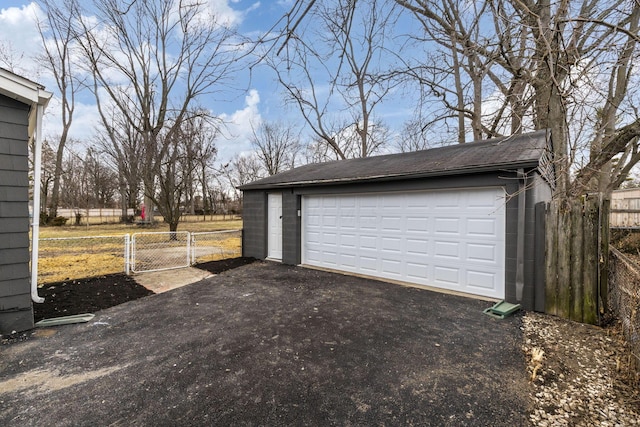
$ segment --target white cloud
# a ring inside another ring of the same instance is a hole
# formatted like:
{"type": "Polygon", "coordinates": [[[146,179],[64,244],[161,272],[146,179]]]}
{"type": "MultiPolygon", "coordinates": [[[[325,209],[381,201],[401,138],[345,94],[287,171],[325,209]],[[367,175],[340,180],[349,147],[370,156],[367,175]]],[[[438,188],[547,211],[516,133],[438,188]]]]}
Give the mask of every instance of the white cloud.
{"type": "MultiPolygon", "coordinates": [[[[85,103],[76,101],[72,125],[70,129],[70,137],[79,141],[84,144],[89,144],[94,135],[97,130],[97,126],[100,120],[96,105],[93,103],[85,103]]],[[[47,108],[43,121],[43,135],[47,138],[55,139],[62,133],[60,99],[54,96],[47,108]]]]}
{"type": "Polygon", "coordinates": [[[252,128],[259,126],[262,120],[259,110],[260,97],[257,90],[253,89],[245,96],[245,107],[230,114],[224,113],[218,116],[226,125],[223,133],[224,137],[219,140],[217,145],[218,151],[218,157],[220,161],[225,162],[231,159],[235,154],[253,151],[250,141],[252,133],[252,128]]]}
{"type": "Polygon", "coordinates": [[[212,14],[217,18],[219,22],[225,25],[232,27],[239,25],[242,21],[244,17],[244,13],[238,10],[236,10],[229,4],[229,0],[209,0],[209,7],[212,14]]]}
{"type": "Polygon", "coordinates": [[[9,59],[12,64],[0,64],[2,66],[10,66],[15,72],[33,80],[38,80],[39,75],[38,68],[35,63],[35,57],[40,51],[41,41],[37,26],[38,19],[44,19],[44,14],[36,3],[32,2],[21,7],[12,7],[0,9],[0,44],[10,55],[9,59]]]}

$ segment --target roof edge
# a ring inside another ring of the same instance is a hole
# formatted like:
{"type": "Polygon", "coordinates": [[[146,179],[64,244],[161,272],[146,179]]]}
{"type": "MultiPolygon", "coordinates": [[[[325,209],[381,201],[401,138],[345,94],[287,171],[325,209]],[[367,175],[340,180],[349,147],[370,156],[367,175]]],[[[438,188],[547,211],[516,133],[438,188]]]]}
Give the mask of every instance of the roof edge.
{"type": "Polygon", "coordinates": [[[30,106],[39,105],[46,107],[53,94],[45,90],[44,86],[25,78],[5,69],[0,68],[0,93],[10,98],[14,99],[30,106]]]}
{"type": "Polygon", "coordinates": [[[440,177],[499,171],[514,171],[520,168],[536,168],[539,164],[538,160],[532,161],[495,164],[480,167],[476,166],[446,170],[440,170],[436,172],[426,172],[373,176],[358,178],[348,177],[350,178],[318,180],[300,181],[280,183],[251,185],[251,183],[236,187],[238,189],[242,191],[276,189],[280,188],[293,187],[321,186],[326,185],[340,185],[352,183],[365,183],[395,181],[406,179],[415,179],[440,177]]]}

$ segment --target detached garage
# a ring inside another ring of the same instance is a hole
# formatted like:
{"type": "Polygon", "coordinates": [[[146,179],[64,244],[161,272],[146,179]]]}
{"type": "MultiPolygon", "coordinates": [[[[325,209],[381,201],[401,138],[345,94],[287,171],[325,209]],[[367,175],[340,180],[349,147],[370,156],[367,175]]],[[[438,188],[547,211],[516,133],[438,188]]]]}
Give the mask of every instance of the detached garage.
{"type": "Polygon", "coordinates": [[[307,165],[242,186],[244,194],[244,214],[243,255],[258,258],[367,276],[384,280],[521,303],[527,309],[544,310],[544,202],[551,198],[550,138],[546,130],[534,133],[414,152],[307,165]]]}

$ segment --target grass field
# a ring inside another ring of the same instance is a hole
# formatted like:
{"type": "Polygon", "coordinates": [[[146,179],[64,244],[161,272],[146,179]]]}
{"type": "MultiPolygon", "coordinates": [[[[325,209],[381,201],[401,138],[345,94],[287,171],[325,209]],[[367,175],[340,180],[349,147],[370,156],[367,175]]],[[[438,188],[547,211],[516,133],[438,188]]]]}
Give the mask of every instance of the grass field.
{"type": "MultiPolygon", "coordinates": [[[[42,284],[122,272],[125,264],[124,255],[125,234],[152,232],[168,232],[168,225],[160,223],[151,227],[140,227],[134,224],[106,224],[85,226],[40,227],[38,283],[42,284]]],[[[205,255],[198,254],[197,261],[201,262],[241,256],[241,233],[215,235],[196,235],[196,246],[199,250],[210,249],[205,255]]],[[[229,230],[239,230],[242,226],[242,220],[233,220],[199,221],[181,223],[177,230],[195,233],[229,230]]]]}

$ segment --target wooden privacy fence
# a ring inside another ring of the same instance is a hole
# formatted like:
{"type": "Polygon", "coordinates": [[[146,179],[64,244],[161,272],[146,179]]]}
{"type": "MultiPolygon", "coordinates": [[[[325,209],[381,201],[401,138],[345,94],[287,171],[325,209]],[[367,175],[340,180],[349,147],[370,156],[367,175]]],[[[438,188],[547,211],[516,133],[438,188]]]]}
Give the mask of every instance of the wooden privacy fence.
{"type": "Polygon", "coordinates": [[[585,196],[577,200],[554,200],[547,205],[545,223],[546,237],[546,269],[545,312],[579,322],[598,324],[607,307],[607,287],[609,224],[609,201],[598,194],[585,196]]]}

